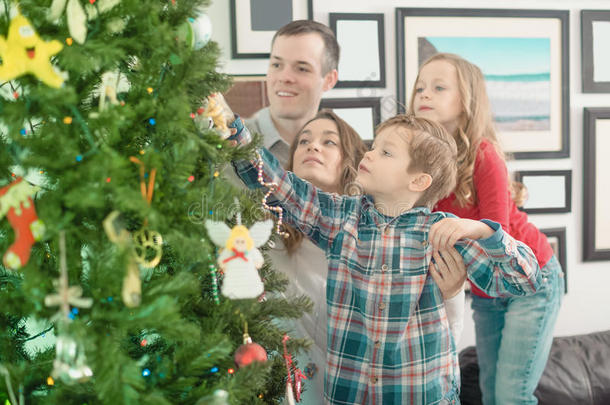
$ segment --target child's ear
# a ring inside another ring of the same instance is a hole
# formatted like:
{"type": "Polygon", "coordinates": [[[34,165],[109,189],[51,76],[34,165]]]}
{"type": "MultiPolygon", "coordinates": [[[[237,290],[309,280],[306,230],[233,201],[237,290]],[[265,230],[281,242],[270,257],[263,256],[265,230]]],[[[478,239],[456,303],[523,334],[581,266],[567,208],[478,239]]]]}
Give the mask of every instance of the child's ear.
{"type": "Polygon", "coordinates": [[[410,191],[417,192],[422,192],[429,188],[432,182],[432,176],[426,173],[419,173],[412,178],[409,187],[410,191]]]}

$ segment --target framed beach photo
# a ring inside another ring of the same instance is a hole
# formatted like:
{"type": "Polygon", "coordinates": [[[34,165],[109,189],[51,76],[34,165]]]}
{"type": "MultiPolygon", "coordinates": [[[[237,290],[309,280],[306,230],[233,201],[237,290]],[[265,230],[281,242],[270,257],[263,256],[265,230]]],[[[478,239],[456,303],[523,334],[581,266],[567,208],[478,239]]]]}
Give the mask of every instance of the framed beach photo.
{"type": "Polygon", "coordinates": [[[582,79],[582,89],[583,93],[610,93],[610,54],[608,51],[608,41],[610,37],[610,10],[581,10],[581,45],[582,57],[581,61],[582,79]]]}
{"type": "Polygon", "coordinates": [[[374,138],[374,129],[380,123],[381,97],[362,97],[360,98],[332,98],[322,99],[320,105],[320,109],[331,109],[341,118],[354,128],[354,129],[367,144],[371,144],[374,138]]]}
{"type": "Polygon", "coordinates": [[[583,120],[584,125],[583,158],[584,165],[583,172],[584,189],[583,194],[583,261],[610,260],[610,211],[607,204],[610,199],[610,160],[606,154],[610,149],[610,108],[585,108],[583,120]]]}
{"type": "Polygon", "coordinates": [[[546,237],[553,250],[554,254],[559,262],[562,268],[564,275],[565,288],[564,292],[567,293],[568,289],[567,269],[566,252],[566,227],[556,228],[539,229],[546,237]]]}
{"type": "Polygon", "coordinates": [[[268,59],[273,36],[277,30],[291,21],[313,19],[313,0],[230,0],[231,48],[231,55],[233,59],[268,59]]]}
{"type": "Polygon", "coordinates": [[[441,52],[454,53],[477,65],[484,74],[500,142],[503,150],[510,153],[517,159],[537,159],[569,157],[569,51],[568,36],[569,12],[559,10],[464,9],[396,8],[397,49],[397,92],[400,108],[406,108],[416,79],[419,67],[427,58],[441,52]]]}
{"type": "Polygon", "coordinates": [[[528,197],[522,208],[522,210],[530,214],[565,213],[571,211],[571,170],[548,170],[546,171],[523,171],[515,172],[515,180],[522,183],[526,186],[528,197]]]}
{"type": "Polygon", "coordinates": [[[384,14],[340,13],[329,13],[329,24],[335,35],[340,46],[341,52],[338,69],[339,79],[335,87],[342,88],[378,87],[384,88],[386,84],[385,77],[385,51],[384,28],[384,14]]]}

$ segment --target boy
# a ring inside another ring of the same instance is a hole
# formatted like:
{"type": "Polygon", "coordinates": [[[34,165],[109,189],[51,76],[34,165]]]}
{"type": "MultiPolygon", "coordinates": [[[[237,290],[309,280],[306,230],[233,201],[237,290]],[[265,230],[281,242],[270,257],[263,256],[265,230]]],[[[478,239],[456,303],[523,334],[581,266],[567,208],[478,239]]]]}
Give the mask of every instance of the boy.
{"type": "MultiPolygon", "coordinates": [[[[426,270],[438,249],[454,245],[463,257],[471,280],[490,295],[522,295],[534,293],[540,282],[539,268],[531,250],[505,233],[496,222],[464,220],[441,212],[430,213],[430,206],[455,188],[456,159],[457,149],[454,141],[440,125],[425,119],[399,115],[380,125],[371,151],[367,152],[359,165],[357,180],[367,195],[354,197],[325,193],[283,169],[267,150],[261,149],[264,181],[279,184],[273,196],[283,208],[285,221],[301,231],[326,252],[329,264],[327,286],[328,331],[325,388],[326,403],[334,404],[459,404],[459,373],[457,356],[449,328],[441,292],[426,270]]],[[[257,168],[248,160],[233,163],[242,180],[251,188],[259,187],[257,168]]],[[[249,143],[249,130],[239,130],[235,138],[241,144],[249,143]]]]}

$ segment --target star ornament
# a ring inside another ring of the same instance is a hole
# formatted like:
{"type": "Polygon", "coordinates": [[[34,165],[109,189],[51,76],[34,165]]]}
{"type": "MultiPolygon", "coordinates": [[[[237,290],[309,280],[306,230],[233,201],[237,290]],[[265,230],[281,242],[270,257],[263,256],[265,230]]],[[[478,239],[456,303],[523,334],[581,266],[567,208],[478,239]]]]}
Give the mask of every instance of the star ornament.
{"type": "Polygon", "coordinates": [[[17,78],[26,74],[32,74],[48,86],[58,88],[62,85],[64,80],[53,68],[50,58],[62,50],[63,46],[58,40],[45,41],[40,38],[27,18],[18,13],[10,22],[7,39],[0,35],[0,56],[3,60],[0,69],[0,80],[7,81],[17,78]]]}

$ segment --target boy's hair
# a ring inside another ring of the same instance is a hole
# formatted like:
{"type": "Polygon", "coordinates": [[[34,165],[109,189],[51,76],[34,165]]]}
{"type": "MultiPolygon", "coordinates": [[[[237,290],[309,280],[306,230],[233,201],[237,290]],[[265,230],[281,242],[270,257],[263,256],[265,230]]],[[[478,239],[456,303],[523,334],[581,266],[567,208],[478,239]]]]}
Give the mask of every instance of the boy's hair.
{"type": "Polygon", "coordinates": [[[377,135],[381,130],[388,128],[394,128],[407,138],[408,151],[411,161],[407,169],[408,172],[422,172],[428,174],[432,177],[431,185],[426,189],[414,205],[419,206],[425,206],[431,209],[439,200],[447,196],[452,192],[456,185],[457,157],[457,147],[455,141],[442,125],[434,121],[411,115],[399,114],[381,123],[376,130],[377,135]]]}
{"type": "MultiPolygon", "coordinates": [[[[292,171],[294,167],[294,155],[298,145],[303,129],[312,122],[319,119],[327,119],[332,121],[336,124],[340,141],[341,163],[341,173],[339,183],[339,193],[350,195],[355,193],[354,182],[357,175],[357,167],[364,154],[368,149],[363,141],[355,130],[346,122],[335,114],[332,110],[326,109],[322,109],[310,120],[305,123],[295,138],[290,148],[289,160],[285,169],[292,171]]],[[[285,226],[290,236],[284,240],[288,252],[293,253],[300,245],[303,238],[302,234],[290,227],[285,226]]]]}
{"type": "MultiPolygon", "coordinates": [[[[456,70],[459,89],[461,97],[463,114],[455,134],[451,134],[455,139],[458,151],[458,163],[457,186],[455,190],[456,199],[459,205],[476,204],[477,198],[473,180],[474,166],[479,145],[482,139],[486,139],[492,143],[501,158],[505,159],[503,152],[499,146],[493,122],[493,117],[487,92],[484,76],[479,68],[458,55],[447,53],[438,53],[429,58],[420,66],[420,70],[429,63],[442,60],[447,62],[454,66],[456,70]]],[[[414,86],[409,103],[409,112],[413,114],[413,102],[417,92],[414,86]]]]}
{"type": "Polygon", "coordinates": [[[337,69],[340,54],[340,50],[338,42],[333,32],[328,26],[312,20],[298,20],[287,24],[282,27],[274,34],[271,45],[272,48],[277,37],[284,36],[295,36],[313,33],[318,34],[324,42],[324,53],[321,63],[323,76],[334,69],[337,69]]]}

